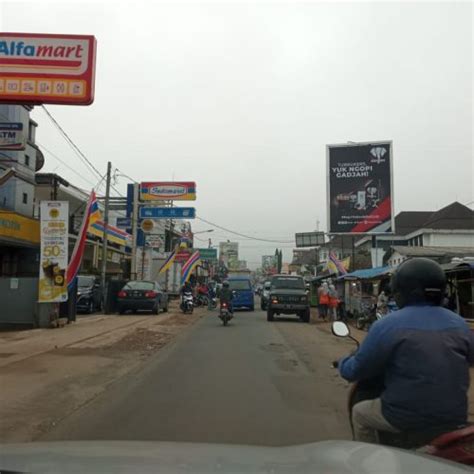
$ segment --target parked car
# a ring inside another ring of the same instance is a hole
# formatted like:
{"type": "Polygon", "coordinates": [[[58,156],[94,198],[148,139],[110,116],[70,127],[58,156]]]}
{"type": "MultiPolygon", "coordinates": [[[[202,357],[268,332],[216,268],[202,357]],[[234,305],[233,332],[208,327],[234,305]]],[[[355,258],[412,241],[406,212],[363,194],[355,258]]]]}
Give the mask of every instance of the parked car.
{"type": "Polygon", "coordinates": [[[77,311],[91,313],[95,311],[100,311],[102,308],[102,302],[103,294],[101,282],[99,277],[94,275],[78,275],[78,282],[76,306],[77,311]]]}
{"type": "Polygon", "coordinates": [[[308,295],[306,291],[305,283],[303,278],[299,276],[279,275],[274,275],[271,280],[270,294],[267,306],[267,321],[274,321],[274,315],[287,314],[295,314],[299,316],[303,322],[309,323],[310,319],[310,309],[308,295]]]}
{"type": "Polygon", "coordinates": [[[249,277],[232,277],[228,278],[229,286],[230,290],[234,291],[234,298],[232,303],[233,309],[246,308],[250,310],[250,311],[254,311],[254,293],[252,287],[251,281],[249,277]]]}
{"type": "Polygon", "coordinates": [[[135,281],[129,281],[118,294],[118,310],[119,314],[124,314],[125,312],[130,310],[135,311],[145,310],[150,311],[154,314],[159,314],[160,310],[164,312],[168,312],[168,295],[157,282],[151,281],[137,280],[135,281]]]}
{"type": "Polygon", "coordinates": [[[265,311],[266,309],[270,293],[270,281],[265,281],[263,287],[262,291],[260,304],[261,308],[261,310],[265,311]]]}

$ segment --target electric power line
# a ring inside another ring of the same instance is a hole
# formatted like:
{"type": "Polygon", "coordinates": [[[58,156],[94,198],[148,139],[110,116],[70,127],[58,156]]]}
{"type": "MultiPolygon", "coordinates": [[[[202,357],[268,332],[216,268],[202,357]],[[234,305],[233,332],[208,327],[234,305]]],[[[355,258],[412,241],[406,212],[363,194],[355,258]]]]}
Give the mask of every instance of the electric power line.
{"type": "Polygon", "coordinates": [[[206,223],[207,224],[225,231],[231,234],[237,235],[241,237],[243,237],[250,240],[254,240],[272,243],[294,243],[294,241],[292,240],[285,241],[283,240],[277,240],[261,238],[254,237],[243,234],[226,228],[217,224],[211,222],[207,220],[200,217],[195,218],[199,220],[206,223]]]}

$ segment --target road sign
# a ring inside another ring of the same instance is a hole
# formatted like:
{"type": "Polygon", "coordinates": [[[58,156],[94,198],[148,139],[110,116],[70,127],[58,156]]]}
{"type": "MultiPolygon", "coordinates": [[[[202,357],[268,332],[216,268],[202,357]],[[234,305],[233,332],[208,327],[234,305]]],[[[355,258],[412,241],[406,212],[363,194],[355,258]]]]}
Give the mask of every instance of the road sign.
{"type": "Polygon", "coordinates": [[[165,244],[165,236],[162,234],[147,234],[146,237],[146,243],[149,247],[156,248],[164,248],[165,244]]]}
{"type": "Polygon", "coordinates": [[[195,218],[195,208],[191,207],[140,207],[139,214],[139,218],[166,219],[191,219],[195,218]]]}
{"type": "Polygon", "coordinates": [[[322,245],[325,243],[324,236],[324,232],[315,231],[317,232],[296,233],[295,235],[296,247],[300,248],[305,247],[314,247],[322,245]]]}
{"type": "Polygon", "coordinates": [[[200,254],[200,256],[202,260],[211,261],[217,261],[217,249],[209,248],[200,248],[196,250],[198,250],[200,254]]]}
{"type": "Polygon", "coordinates": [[[141,223],[141,227],[142,231],[148,233],[152,232],[153,228],[154,228],[154,224],[153,220],[149,219],[144,219],[141,223]]]}
{"type": "Polygon", "coordinates": [[[130,217],[120,218],[120,217],[116,219],[116,226],[120,228],[131,228],[132,226],[132,221],[130,217]]]}

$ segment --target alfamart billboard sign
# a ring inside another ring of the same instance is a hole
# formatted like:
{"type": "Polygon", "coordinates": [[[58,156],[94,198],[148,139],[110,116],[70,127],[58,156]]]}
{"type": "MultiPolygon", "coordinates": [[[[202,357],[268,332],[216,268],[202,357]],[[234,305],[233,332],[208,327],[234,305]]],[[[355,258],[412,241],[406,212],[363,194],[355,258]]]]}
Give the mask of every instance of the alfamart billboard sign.
{"type": "Polygon", "coordinates": [[[90,105],[94,99],[94,89],[96,42],[95,36],[47,34],[13,33],[0,33],[0,102],[7,102],[33,104],[50,103],[70,105],[90,105]]]}
{"type": "Polygon", "coordinates": [[[331,145],[327,146],[327,179],[328,227],[329,233],[340,234],[357,234],[364,233],[381,234],[394,232],[393,211],[392,156],[392,141],[384,142],[358,143],[353,144],[331,145]]]}

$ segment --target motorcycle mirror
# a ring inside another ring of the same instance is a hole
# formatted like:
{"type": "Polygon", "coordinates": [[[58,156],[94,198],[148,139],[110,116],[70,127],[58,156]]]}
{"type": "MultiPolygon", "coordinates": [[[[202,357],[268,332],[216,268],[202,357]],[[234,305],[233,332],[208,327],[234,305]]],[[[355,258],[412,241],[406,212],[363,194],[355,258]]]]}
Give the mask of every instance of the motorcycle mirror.
{"type": "Polygon", "coordinates": [[[349,328],[347,324],[341,321],[334,321],[332,325],[332,332],[335,336],[340,337],[346,337],[350,336],[350,332],[349,328]]]}

